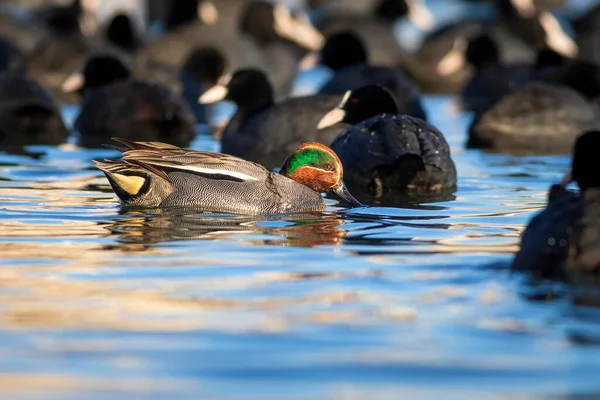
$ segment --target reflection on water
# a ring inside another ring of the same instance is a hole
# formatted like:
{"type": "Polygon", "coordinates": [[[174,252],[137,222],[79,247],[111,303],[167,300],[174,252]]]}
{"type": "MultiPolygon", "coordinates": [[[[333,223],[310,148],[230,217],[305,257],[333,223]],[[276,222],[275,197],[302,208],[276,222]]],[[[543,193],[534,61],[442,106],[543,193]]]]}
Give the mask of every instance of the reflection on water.
{"type": "MultiPolygon", "coordinates": [[[[73,145],[28,147],[19,154],[0,152],[0,399],[107,399],[220,398],[241,399],[322,398],[326,399],[395,398],[434,398],[461,399],[538,398],[599,393],[595,371],[598,362],[598,295],[592,290],[577,292],[558,282],[537,282],[507,269],[525,223],[545,202],[548,185],[561,177],[570,160],[566,157],[514,157],[462,149],[468,117],[451,113],[448,99],[434,97],[426,99],[435,123],[447,134],[459,172],[458,192],[439,198],[400,197],[373,200],[374,207],[345,210],[331,198],[325,213],[256,217],[205,214],[191,210],[122,210],[102,174],[90,166],[90,160],[118,155],[109,149],[84,149],[73,145]]],[[[199,135],[192,148],[213,151],[219,147],[209,135],[199,135]]]]}
{"type": "Polygon", "coordinates": [[[344,223],[333,214],[301,214],[255,217],[228,215],[217,215],[198,213],[193,214],[188,210],[155,210],[150,213],[143,213],[139,211],[131,211],[126,213],[126,218],[116,219],[113,224],[106,227],[109,231],[120,236],[118,241],[126,246],[133,244],[148,245],[170,241],[185,240],[242,240],[258,245],[267,245],[309,247],[319,245],[331,245],[340,244],[346,232],[338,227],[344,223]]]}

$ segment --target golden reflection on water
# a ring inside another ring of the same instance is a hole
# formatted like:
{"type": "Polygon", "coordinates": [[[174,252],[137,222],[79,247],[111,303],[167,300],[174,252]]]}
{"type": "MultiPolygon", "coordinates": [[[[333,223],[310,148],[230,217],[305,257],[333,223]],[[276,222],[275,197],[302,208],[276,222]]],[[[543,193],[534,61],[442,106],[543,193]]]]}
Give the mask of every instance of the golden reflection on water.
{"type": "Polygon", "coordinates": [[[214,240],[218,239],[241,240],[258,245],[271,245],[309,247],[320,245],[335,245],[340,244],[345,235],[345,230],[341,228],[343,221],[330,214],[295,214],[286,226],[277,227],[260,225],[269,221],[280,221],[281,217],[222,216],[206,214],[190,214],[178,212],[154,212],[150,215],[134,211],[128,213],[128,218],[118,219],[112,224],[106,227],[109,231],[119,236],[119,242],[126,244],[135,243],[151,244],[179,240],[214,240]],[[269,236],[269,239],[253,239],[252,235],[259,236],[269,236]]]}

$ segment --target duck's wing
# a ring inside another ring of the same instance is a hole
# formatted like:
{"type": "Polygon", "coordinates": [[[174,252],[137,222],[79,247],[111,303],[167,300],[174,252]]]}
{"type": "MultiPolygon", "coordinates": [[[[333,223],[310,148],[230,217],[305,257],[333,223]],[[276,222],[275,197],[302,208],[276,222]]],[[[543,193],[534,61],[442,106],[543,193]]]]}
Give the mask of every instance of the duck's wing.
{"type": "Polygon", "coordinates": [[[265,180],[269,172],[263,166],[229,155],[224,154],[189,150],[158,142],[132,142],[120,139],[118,141],[128,148],[118,148],[123,154],[122,161],[128,164],[132,164],[148,170],[159,176],[168,180],[169,174],[175,172],[180,172],[198,175],[209,179],[228,180],[238,182],[265,180]]]}

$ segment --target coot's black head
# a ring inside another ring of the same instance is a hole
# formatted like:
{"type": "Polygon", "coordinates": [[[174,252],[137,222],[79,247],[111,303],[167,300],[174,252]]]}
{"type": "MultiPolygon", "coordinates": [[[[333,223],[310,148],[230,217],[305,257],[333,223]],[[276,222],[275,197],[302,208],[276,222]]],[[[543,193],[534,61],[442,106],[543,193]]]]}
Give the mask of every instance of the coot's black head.
{"type": "Polygon", "coordinates": [[[130,77],[130,72],[127,66],[120,60],[114,56],[110,55],[96,55],[89,58],[86,62],[82,72],[74,73],[63,83],[62,88],[64,92],[78,92],[83,95],[88,92],[119,81],[125,80],[130,77]]]}
{"type": "Polygon", "coordinates": [[[380,0],[375,7],[375,15],[381,18],[392,22],[408,14],[409,10],[406,0],[380,0]]]}
{"type": "Polygon", "coordinates": [[[256,69],[241,69],[236,71],[233,75],[222,78],[220,82],[205,92],[199,99],[200,103],[207,104],[223,100],[227,100],[235,102],[239,108],[243,108],[253,110],[267,106],[273,103],[274,96],[272,87],[265,73],[256,69]]]}
{"type": "Polygon", "coordinates": [[[482,34],[470,40],[466,52],[466,58],[470,64],[474,66],[476,69],[480,70],[487,67],[499,65],[499,50],[497,44],[493,38],[486,34],[482,34]]]}
{"type": "Polygon", "coordinates": [[[139,43],[136,32],[131,19],[127,14],[116,14],[111,20],[106,29],[106,33],[105,34],[108,41],[128,51],[133,51],[138,47],[139,43]]]}
{"type": "Polygon", "coordinates": [[[382,114],[398,114],[399,110],[397,103],[393,94],[386,87],[375,85],[370,85],[346,93],[338,107],[331,111],[322,118],[318,125],[319,130],[333,125],[338,122],[342,122],[353,125],[375,116],[382,114]]]}
{"type": "Polygon", "coordinates": [[[598,168],[598,154],[600,150],[600,131],[589,131],[582,134],[577,140],[574,147],[573,156],[571,176],[571,180],[576,182],[583,191],[589,188],[600,188],[600,171],[598,168]]]}
{"type": "Polygon", "coordinates": [[[345,31],[333,35],[327,38],[326,42],[321,51],[320,58],[321,64],[335,71],[339,70],[346,67],[354,65],[368,62],[368,56],[364,44],[356,35],[349,31],[345,31]]]}
{"type": "Polygon", "coordinates": [[[216,48],[210,47],[203,47],[195,50],[190,53],[182,69],[186,73],[197,82],[204,85],[215,85],[220,77],[224,74],[226,66],[226,60],[221,51],[216,48]]]}
{"type": "Polygon", "coordinates": [[[83,73],[85,81],[85,89],[94,89],[123,80],[130,78],[130,71],[124,63],[116,57],[108,55],[97,55],[88,59],[84,68],[83,73]]]}
{"type": "Polygon", "coordinates": [[[322,47],[324,41],[323,37],[310,23],[307,18],[293,14],[290,9],[282,4],[276,4],[271,1],[256,1],[250,2],[242,16],[240,26],[241,31],[255,40],[263,44],[269,43],[274,41],[283,40],[294,43],[303,48],[315,51],[322,47]]]}

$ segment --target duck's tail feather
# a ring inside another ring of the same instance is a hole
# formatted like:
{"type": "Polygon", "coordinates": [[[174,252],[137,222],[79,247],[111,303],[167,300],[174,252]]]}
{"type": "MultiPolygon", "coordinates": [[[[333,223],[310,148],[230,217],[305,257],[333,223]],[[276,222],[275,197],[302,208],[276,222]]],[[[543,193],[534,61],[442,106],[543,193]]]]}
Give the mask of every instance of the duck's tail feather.
{"type": "Polygon", "coordinates": [[[119,146],[115,145],[106,145],[107,147],[112,148],[121,152],[125,152],[131,150],[149,150],[174,149],[178,149],[179,147],[169,144],[161,142],[136,142],[121,138],[113,137],[111,139],[116,142],[124,146],[124,147],[119,146]]]}
{"type": "Polygon", "coordinates": [[[169,182],[153,173],[142,166],[121,161],[111,160],[105,160],[103,161],[92,161],[93,165],[102,171],[106,176],[112,188],[115,193],[123,203],[127,204],[147,206],[158,206],[162,200],[170,194],[173,190],[169,182]]]}

